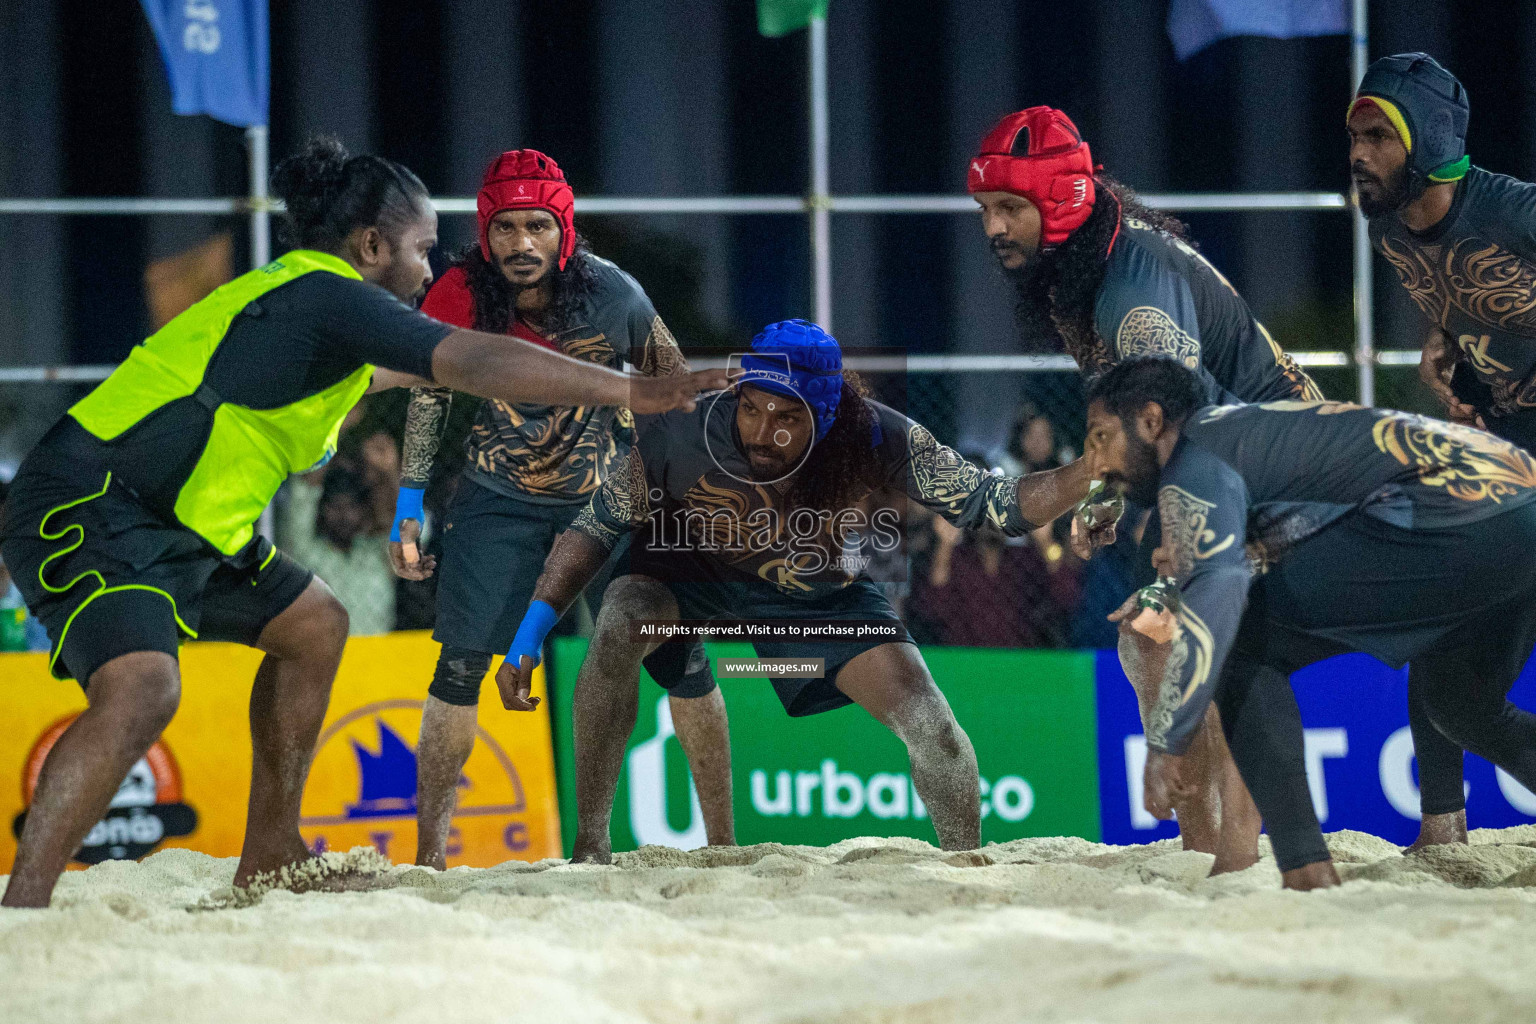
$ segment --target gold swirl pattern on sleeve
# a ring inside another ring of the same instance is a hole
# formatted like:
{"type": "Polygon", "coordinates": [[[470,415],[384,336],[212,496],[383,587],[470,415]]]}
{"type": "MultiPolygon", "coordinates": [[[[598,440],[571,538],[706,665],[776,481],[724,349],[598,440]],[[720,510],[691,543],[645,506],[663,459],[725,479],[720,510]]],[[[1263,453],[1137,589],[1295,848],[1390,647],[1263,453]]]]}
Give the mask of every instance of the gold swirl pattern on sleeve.
{"type": "Polygon", "coordinates": [[[984,485],[988,477],[980,468],[968,462],[952,449],[940,444],[925,427],[914,423],[909,426],[908,435],[912,481],[918,500],[923,504],[952,518],[959,517],[968,498],[984,485]]]}
{"type": "Polygon", "coordinates": [[[1209,678],[1214,658],[1214,640],[1208,626],[1186,603],[1178,613],[1179,632],[1171,644],[1157,696],[1148,718],[1147,738],[1154,748],[1165,749],[1176,713],[1209,678]],[[1180,686],[1185,668],[1192,656],[1194,661],[1187,683],[1180,686]]]}
{"type": "Polygon", "coordinates": [[[1310,377],[1296,362],[1293,357],[1284,351],[1273,338],[1263,324],[1254,319],[1254,324],[1267,343],[1282,375],[1291,387],[1293,399],[1305,401],[1320,401],[1325,398],[1320,389],[1310,377]]]}
{"type": "Polygon", "coordinates": [[[452,389],[413,387],[407,408],[403,438],[401,481],[405,486],[425,488],[430,480],[433,462],[439,447],[452,399],[452,389]]]}
{"type": "Polygon", "coordinates": [[[633,447],[626,452],[622,462],[572,523],[572,528],[580,530],[611,549],[622,534],[642,526],[649,519],[651,512],[646,474],[643,461],[638,450],[633,447]]]}
{"type": "Polygon", "coordinates": [[[1452,496],[1467,502],[1490,501],[1498,503],[1536,487],[1536,463],[1524,450],[1481,430],[1404,413],[1394,413],[1382,416],[1373,426],[1372,438],[1378,449],[1406,467],[1416,468],[1421,484],[1442,489],[1452,496]]]}
{"type": "Polygon", "coordinates": [[[660,317],[656,316],[653,320],[644,347],[644,354],[638,369],[645,375],[656,377],[679,375],[689,371],[688,364],[675,339],[660,317]]]}
{"type": "Polygon", "coordinates": [[[1198,341],[1180,327],[1166,311],[1154,306],[1137,306],[1127,313],[1117,329],[1115,343],[1121,359],[1149,356],[1170,357],[1179,361],[1188,369],[1195,370],[1200,366],[1200,346],[1198,341]]]}
{"type": "Polygon", "coordinates": [[[1172,545],[1175,576],[1182,581],[1187,579],[1197,561],[1208,559],[1228,549],[1238,541],[1233,533],[1220,540],[1208,525],[1209,514],[1217,506],[1173,485],[1166,485],[1158,493],[1158,507],[1163,531],[1164,545],[1172,545]]]}

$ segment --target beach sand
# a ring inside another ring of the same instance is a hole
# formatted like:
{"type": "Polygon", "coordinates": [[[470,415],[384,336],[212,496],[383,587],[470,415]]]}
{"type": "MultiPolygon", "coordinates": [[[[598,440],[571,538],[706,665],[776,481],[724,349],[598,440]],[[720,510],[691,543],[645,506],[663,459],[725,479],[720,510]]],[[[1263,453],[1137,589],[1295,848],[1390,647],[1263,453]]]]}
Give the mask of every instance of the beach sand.
{"type": "Polygon", "coordinates": [[[858,839],[823,848],[768,846],[683,852],[654,847],[619,856],[615,867],[569,866],[557,861],[442,872],[383,864],[370,850],[345,855],[342,864],[381,869],[378,891],[294,894],[280,889],[240,907],[229,898],[234,863],[179,849],[65,875],[49,911],[0,911],[0,1021],[290,1021],[786,1022],[1251,1021],[1504,1021],[1536,1018],[1536,887],[1536,826],[1474,833],[1473,843],[1403,857],[1397,847],[1361,833],[1341,832],[1328,837],[1347,885],[1312,895],[1281,892],[1272,860],[1238,874],[1207,880],[1210,858],[1167,843],[1114,848],[1071,838],[1024,839],[969,854],[947,854],[912,839],[858,839]]]}

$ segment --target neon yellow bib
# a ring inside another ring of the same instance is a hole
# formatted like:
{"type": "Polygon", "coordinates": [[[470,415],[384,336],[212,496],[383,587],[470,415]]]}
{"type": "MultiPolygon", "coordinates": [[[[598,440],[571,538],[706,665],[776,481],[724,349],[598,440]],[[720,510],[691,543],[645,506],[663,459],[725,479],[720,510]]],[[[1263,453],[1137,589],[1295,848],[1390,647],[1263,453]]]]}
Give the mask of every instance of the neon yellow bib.
{"type": "Polygon", "coordinates": [[[342,420],[366,392],[374,367],[367,365],[323,391],[279,408],[256,410],[223,401],[203,385],[206,369],[237,315],[260,296],[309,272],[327,272],[362,280],[357,271],[339,257],[317,251],[296,250],[217,289],[137,346],[109,378],[68,411],[83,428],[102,441],[132,443],[124,435],[155,411],[176,400],[197,396],[213,410],[212,427],[202,452],[179,492],[173,509],[179,521],[228,556],[236,553],[252,538],[256,521],[288,476],[313,467],[334,452],[342,420]]]}

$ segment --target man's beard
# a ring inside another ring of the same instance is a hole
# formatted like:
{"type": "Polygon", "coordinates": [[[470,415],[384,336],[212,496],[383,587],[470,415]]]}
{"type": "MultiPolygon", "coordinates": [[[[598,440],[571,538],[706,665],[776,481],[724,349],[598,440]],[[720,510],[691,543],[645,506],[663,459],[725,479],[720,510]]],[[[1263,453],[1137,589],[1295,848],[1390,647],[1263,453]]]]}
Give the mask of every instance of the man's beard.
{"type": "Polygon", "coordinates": [[[1014,288],[1017,298],[1015,321],[1021,335],[1020,340],[1028,351],[1061,351],[1063,346],[1059,333],[1052,320],[1049,296],[1053,258],[1036,254],[1019,268],[1008,268],[999,263],[999,269],[1014,288]]]}
{"type": "Polygon", "coordinates": [[[1130,424],[1126,424],[1126,455],[1124,472],[1113,472],[1106,474],[1105,481],[1141,507],[1151,508],[1155,505],[1161,470],[1157,457],[1156,447],[1135,434],[1130,424]]]}
{"type": "Polygon", "coordinates": [[[1409,192],[1407,167],[1405,162],[1386,182],[1355,167],[1351,175],[1354,180],[1357,205],[1366,218],[1375,218],[1398,210],[1408,202],[1409,192]],[[1375,198],[1369,198],[1360,190],[1359,185],[1362,178],[1375,189],[1375,198]]]}
{"type": "Polygon", "coordinates": [[[504,279],[515,294],[544,287],[552,282],[552,272],[553,264],[541,260],[535,261],[521,260],[514,256],[510,256],[501,260],[501,267],[504,279]],[[540,266],[545,267],[544,272],[531,282],[517,282],[508,276],[508,272],[532,269],[540,266]]]}

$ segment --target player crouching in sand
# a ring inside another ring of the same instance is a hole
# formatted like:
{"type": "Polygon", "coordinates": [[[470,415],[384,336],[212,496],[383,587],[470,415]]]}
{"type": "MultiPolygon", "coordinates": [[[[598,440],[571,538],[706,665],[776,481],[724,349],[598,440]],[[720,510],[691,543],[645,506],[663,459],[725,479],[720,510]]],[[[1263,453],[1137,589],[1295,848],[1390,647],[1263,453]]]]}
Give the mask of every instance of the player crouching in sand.
{"type": "Polygon", "coordinates": [[[626,568],[615,570],[573,698],[578,816],[574,860],[610,861],[609,821],[626,742],[636,720],[639,663],[660,642],[631,633],[633,620],[879,621],[889,633],[848,642],[774,640],[753,644],[761,658],[822,659],[824,677],[771,680],[788,715],[802,717],[857,703],[899,737],[908,748],[913,780],[945,849],[974,849],[981,836],[975,752],[890,604],[866,573],[842,557],[852,531],[871,531],[899,539],[899,518],[871,523],[858,506],[875,492],[903,493],[961,528],[989,522],[1016,537],[1066,512],[1088,492],[1087,461],[1019,478],[997,478],[966,462],[923,427],[868,397],[854,374],[844,372],[839,344],[812,323],[788,321],[771,325],[755,338],[733,389],[702,401],[691,414],[639,417],[637,445],[555,544],[497,682],[509,707],[526,694],[544,634],[603,564],[621,537],[637,531],[626,568]]]}
{"type": "Polygon", "coordinates": [[[1164,819],[1191,787],[1183,756],[1214,699],[1236,764],[1263,817],[1285,888],[1310,889],[1339,883],[1313,807],[1306,778],[1302,721],[1288,680],[1291,672],[1334,654],[1362,650],[1395,667],[1408,663],[1410,687],[1421,692],[1427,719],[1449,740],[1492,761],[1528,788],[1536,786],[1536,716],[1509,704],[1507,695],[1536,642],[1536,462],[1524,450],[1480,430],[1403,413],[1339,403],[1285,401],[1216,407],[1200,402],[1195,375],[1174,360],[1142,357],[1109,368],[1088,390],[1088,441],[1095,470],[1138,502],[1156,503],[1164,525],[1160,567],[1178,582],[1168,613],[1176,617],[1155,706],[1148,718],[1144,797],[1148,811],[1164,819]]]}

